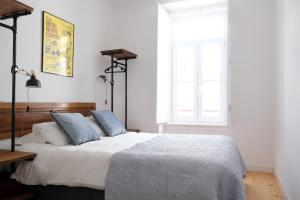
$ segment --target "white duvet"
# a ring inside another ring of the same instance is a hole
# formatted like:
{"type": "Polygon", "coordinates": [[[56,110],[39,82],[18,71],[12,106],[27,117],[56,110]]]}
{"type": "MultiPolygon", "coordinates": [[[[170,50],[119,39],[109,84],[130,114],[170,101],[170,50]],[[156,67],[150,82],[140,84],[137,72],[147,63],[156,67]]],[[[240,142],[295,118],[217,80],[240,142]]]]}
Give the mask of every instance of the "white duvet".
{"type": "Polygon", "coordinates": [[[116,153],[131,147],[137,144],[148,140],[157,136],[157,134],[141,133],[129,133],[113,137],[102,137],[101,140],[87,143],[79,146],[56,146],[48,144],[34,143],[26,143],[19,147],[18,150],[38,153],[34,161],[28,161],[20,163],[12,177],[13,178],[22,183],[28,185],[60,185],[74,187],[85,187],[102,190],[105,188],[105,180],[111,157],[116,153]]]}

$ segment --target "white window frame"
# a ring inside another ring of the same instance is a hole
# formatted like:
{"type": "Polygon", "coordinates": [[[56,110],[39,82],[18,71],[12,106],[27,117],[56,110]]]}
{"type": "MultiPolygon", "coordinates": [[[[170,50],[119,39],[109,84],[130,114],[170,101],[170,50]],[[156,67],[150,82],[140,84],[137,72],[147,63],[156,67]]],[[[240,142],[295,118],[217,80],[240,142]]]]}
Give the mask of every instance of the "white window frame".
{"type": "MultiPolygon", "coordinates": [[[[224,38],[212,38],[201,40],[188,41],[177,43],[175,44],[171,43],[171,90],[171,100],[170,119],[170,123],[181,124],[193,124],[215,126],[215,125],[228,126],[229,124],[229,114],[230,110],[229,97],[229,42],[229,36],[224,38]],[[220,106],[221,110],[221,117],[217,119],[201,117],[201,107],[200,109],[201,101],[201,93],[199,83],[202,82],[201,77],[201,68],[200,61],[201,59],[199,55],[201,45],[210,44],[213,43],[221,44],[225,48],[222,48],[224,55],[222,63],[226,67],[222,67],[220,72],[221,76],[220,82],[225,84],[221,88],[221,95],[222,101],[220,106]],[[194,74],[194,92],[195,96],[194,105],[194,111],[195,109],[194,117],[180,117],[176,116],[176,112],[177,100],[176,95],[177,97],[176,83],[176,75],[177,69],[174,64],[174,61],[176,57],[176,46],[193,46],[193,48],[198,48],[195,52],[199,53],[195,57],[196,64],[194,74]]],[[[229,15],[227,10],[227,19],[229,24],[229,15]]],[[[170,18],[170,27],[172,27],[172,21],[170,18]]],[[[228,36],[229,34],[229,25],[228,26],[228,36]]]]}

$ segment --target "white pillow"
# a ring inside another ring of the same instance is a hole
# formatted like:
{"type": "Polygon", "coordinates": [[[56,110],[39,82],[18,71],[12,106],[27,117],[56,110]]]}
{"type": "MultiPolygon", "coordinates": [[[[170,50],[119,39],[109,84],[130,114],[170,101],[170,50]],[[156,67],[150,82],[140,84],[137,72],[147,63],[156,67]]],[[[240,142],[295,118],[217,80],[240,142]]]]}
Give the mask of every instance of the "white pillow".
{"type": "MultiPolygon", "coordinates": [[[[32,133],[28,134],[27,134],[21,137],[16,137],[15,140],[16,145],[30,143],[41,143],[41,140],[39,136],[36,136],[32,133]]],[[[0,149],[10,150],[11,146],[11,139],[4,139],[0,140],[0,149]]]]}
{"type": "Polygon", "coordinates": [[[105,135],[103,131],[98,125],[93,117],[92,116],[90,117],[86,117],[86,118],[90,123],[95,130],[101,137],[105,137],[105,135]]]}
{"type": "Polygon", "coordinates": [[[44,122],[46,123],[34,124],[32,128],[32,132],[37,136],[40,136],[42,143],[48,143],[54,145],[60,146],[67,145],[71,144],[71,140],[69,137],[59,125],[58,126],[56,122],[44,122]]]}
{"type": "Polygon", "coordinates": [[[22,144],[31,143],[43,143],[42,138],[41,139],[40,135],[35,135],[34,133],[30,133],[16,139],[16,143],[22,144]]]}
{"type": "MultiPolygon", "coordinates": [[[[68,145],[72,143],[71,139],[69,137],[59,125],[58,126],[56,122],[44,122],[46,123],[35,124],[33,125],[32,130],[33,134],[39,139],[41,143],[47,143],[58,146],[68,145]]],[[[92,117],[86,117],[86,118],[98,134],[102,137],[106,136],[105,135],[101,128],[98,126],[94,118],[92,117]]]]}
{"type": "Polygon", "coordinates": [[[11,146],[11,139],[3,139],[1,140],[0,141],[0,149],[9,150],[10,150],[11,146]]]}

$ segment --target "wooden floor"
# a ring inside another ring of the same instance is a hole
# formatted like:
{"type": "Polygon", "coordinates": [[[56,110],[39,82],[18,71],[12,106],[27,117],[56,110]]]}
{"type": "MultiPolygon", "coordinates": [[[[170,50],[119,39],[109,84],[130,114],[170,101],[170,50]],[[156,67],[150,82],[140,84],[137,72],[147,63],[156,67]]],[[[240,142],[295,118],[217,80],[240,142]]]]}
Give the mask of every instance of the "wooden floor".
{"type": "Polygon", "coordinates": [[[283,200],[283,198],[279,188],[279,186],[273,174],[269,173],[248,172],[246,177],[244,181],[245,181],[245,186],[246,190],[247,200],[283,200]]]}

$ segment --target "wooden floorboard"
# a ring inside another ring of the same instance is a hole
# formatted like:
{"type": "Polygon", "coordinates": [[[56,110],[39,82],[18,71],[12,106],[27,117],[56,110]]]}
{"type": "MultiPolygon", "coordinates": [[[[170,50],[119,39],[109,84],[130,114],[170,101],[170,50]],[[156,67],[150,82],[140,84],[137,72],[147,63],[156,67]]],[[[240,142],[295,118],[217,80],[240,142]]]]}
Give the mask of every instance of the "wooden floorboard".
{"type": "Polygon", "coordinates": [[[275,176],[271,173],[250,172],[248,172],[246,177],[244,181],[245,183],[246,192],[247,200],[283,200],[283,198],[277,182],[275,176]]]}

